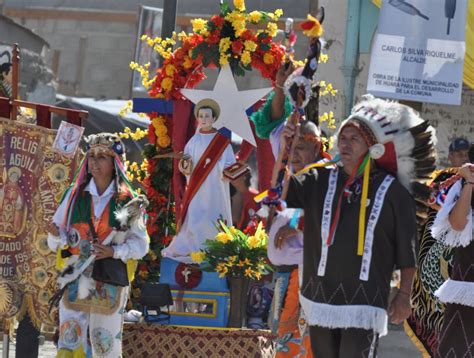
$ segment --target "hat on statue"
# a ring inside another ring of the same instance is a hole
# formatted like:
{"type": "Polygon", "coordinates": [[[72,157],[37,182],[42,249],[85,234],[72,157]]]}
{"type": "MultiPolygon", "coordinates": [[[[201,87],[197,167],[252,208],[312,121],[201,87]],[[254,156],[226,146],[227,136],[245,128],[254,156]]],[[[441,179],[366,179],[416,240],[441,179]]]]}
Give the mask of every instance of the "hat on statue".
{"type": "Polygon", "coordinates": [[[196,118],[197,118],[199,110],[202,108],[211,108],[216,119],[220,116],[220,107],[216,101],[212,99],[208,98],[204,98],[206,99],[203,99],[198,102],[197,103],[194,108],[194,114],[196,118]]]}

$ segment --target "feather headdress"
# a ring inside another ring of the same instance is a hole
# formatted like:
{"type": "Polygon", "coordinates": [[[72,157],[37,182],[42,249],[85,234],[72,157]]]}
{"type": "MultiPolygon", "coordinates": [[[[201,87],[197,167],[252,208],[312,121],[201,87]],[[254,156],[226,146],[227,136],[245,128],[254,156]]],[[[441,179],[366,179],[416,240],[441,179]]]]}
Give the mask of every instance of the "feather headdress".
{"type": "Polygon", "coordinates": [[[357,124],[362,128],[368,129],[367,134],[371,137],[368,141],[370,157],[376,161],[377,165],[396,177],[414,197],[418,205],[418,214],[427,209],[427,203],[430,197],[430,190],[427,183],[435,169],[436,154],[435,147],[436,142],[435,129],[426,121],[421,118],[418,113],[408,106],[392,101],[380,99],[370,95],[364,95],[361,102],[354,107],[350,116],[341,124],[337,138],[345,126],[357,124]]]}

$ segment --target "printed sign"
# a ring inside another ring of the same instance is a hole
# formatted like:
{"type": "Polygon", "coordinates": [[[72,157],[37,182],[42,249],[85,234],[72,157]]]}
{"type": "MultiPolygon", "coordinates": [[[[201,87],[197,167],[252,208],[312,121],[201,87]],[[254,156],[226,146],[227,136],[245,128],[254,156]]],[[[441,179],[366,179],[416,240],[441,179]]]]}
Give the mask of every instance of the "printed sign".
{"type": "Polygon", "coordinates": [[[414,101],[457,105],[461,103],[463,68],[465,52],[465,37],[467,0],[384,0],[381,9],[378,29],[372,49],[367,91],[377,96],[414,101]]]}

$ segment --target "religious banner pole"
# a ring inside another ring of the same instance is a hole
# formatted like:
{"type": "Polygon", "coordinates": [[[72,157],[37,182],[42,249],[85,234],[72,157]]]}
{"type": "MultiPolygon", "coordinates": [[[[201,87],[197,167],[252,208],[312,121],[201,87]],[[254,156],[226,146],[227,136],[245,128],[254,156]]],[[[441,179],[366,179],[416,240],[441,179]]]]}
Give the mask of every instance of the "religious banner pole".
{"type": "MultiPolygon", "coordinates": [[[[163,0],[163,14],[161,34],[161,38],[171,38],[176,25],[177,7],[177,0],[163,0]]],[[[160,56],[160,63],[159,67],[161,67],[163,60],[160,56]]]]}
{"type": "Polygon", "coordinates": [[[32,322],[38,329],[43,325],[51,327],[55,325],[54,318],[48,314],[48,306],[35,296],[42,290],[43,294],[51,294],[50,289],[55,286],[54,278],[56,261],[42,243],[46,231],[43,224],[51,218],[63,192],[67,187],[79,162],[79,155],[69,158],[55,151],[51,144],[55,139],[56,131],[51,130],[51,114],[55,113],[66,117],[67,122],[82,125],[82,121],[87,118],[89,112],[62,108],[19,100],[19,86],[20,50],[18,44],[13,44],[12,49],[12,89],[8,97],[0,97],[0,183],[0,192],[4,193],[8,191],[9,195],[3,195],[0,204],[0,267],[3,305],[0,313],[3,323],[3,343],[2,358],[9,357],[9,334],[12,327],[10,319],[23,314],[21,308],[26,306],[32,322]],[[35,109],[37,125],[33,126],[16,119],[25,116],[32,117],[18,107],[35,109]],[[32,274],[38,269],[43,270],[44,275],[40,277],[32,274]],[[33,247],[37,248],[39,255],[31,255],[33,247]],[[31,190],[22,190],[22,188],[31,188],[31,190]]]}
{"type": "MultiPolygon", "coordinates": [[[[17,42],[13,45],[12,56],[12,95],[11,99],[14,100],[18,99],[19,75],[19,70],[20,50],[17,42]]],[[[12,120],[16,120],[18,110],[14,105],[12,108],[11,114],[11,118],[12,120]]]]}
{"type": "MultiPolygon", "coordinates": [[[[19,70],[19,48],[18,43],[14,43],[12,51],[12,95],[11,99],[17,99],[18,97],[19,70]]],[[[10,345],[9,336],[9,329],[8,325],[6,321],[4,321],[3,334],[3,349],[2,358],[9,358],[9,343],[10,345]]],[[[16,121],[17,112],[17,108],[13,106],[11,113],[11,119],[16,121]]]]}
{"type": "MultiPolygon", "coordinates": [[[[302,112],[308,103],[311,97],[311,89],[313,80],[318,67],[318,63],[321,52],[321,43],[319,39],[322,34],[322,27],[321,25],[324,20],[324,8],[321,8],[316,19],[308,14],[308,20],[301,24],[304,33],[310,38],[309,51],[305,66],[301,69],[295,70],[286,81],[284,86],[285,94],[290,100],[294,109],[289,121],[296,125],[300,122],[302,112]]],[[[272,178],[271,187],[264,202],[270,208],[266,226],[268,231],[270,230],[274,215],[276,210],[283,208],[282,203],[284,202],[288,188],[290,173],[289,163],[291,163],[295,147],[299,133],[298,128],[292,137],[287,139],[286,146],[280,152],[278,156],[272,178]]]]}

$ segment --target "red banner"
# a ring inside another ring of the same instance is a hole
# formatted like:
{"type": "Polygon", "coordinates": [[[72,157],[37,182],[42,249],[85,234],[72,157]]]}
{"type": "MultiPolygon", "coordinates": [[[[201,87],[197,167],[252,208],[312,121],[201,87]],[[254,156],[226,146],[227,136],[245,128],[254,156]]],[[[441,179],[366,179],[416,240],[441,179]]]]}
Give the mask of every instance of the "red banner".
{"type": "Polygon", "coordinates": [[[48,301],[56,289],[55,254],[47,248],[47,224],[53,216],[63,192],[70,183],[78,162],[76,158],[69,158],[52,151],[52,144],[57,133],[53,130],[0,118],[0,319],[14,317],[23,306],[27,308],[32,320],[38,328],[42,324],[55,326],[54,320],[48,313],[48,301]]]}

